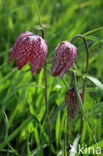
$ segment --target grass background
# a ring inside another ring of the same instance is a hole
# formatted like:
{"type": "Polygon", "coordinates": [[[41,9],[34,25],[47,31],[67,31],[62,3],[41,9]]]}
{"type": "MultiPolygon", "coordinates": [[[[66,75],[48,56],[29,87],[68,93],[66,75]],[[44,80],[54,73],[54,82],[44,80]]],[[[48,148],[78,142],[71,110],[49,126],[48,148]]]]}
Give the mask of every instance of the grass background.
{"type": "MultiPolygon", "coordinates": [[[[13,156],[17,155],[19,156],[48,155],[48,140],[45,109],[44,96],[44,68],[38,76],[37,72],[33,77],[31,73],[29,63],[19,72],[14,61],[8,66],[8,60],[11,50],[16,39],[21,32],[27,30],[35,33],[36,29],[40,27],[38,16],[35,7],[35,0],[26,1],[28,0],[0,0],[0,149],[0,156],[13,156]]],[[[45,38],[48,43],[48,53],[47,57],[48,67],[48,100],[49,104],[52,135],[52,154],[60,156],[62,151],[62,155],[65,155],[65,145],[66,123],[66,109],[64,100],[65,98],[65,92],[70,88],[71,78],[71,71],[68,71],[66,75],[61,79],[58,77],[52,77],[50,73],[51,66],[54,50],[57,44],[63,40],[71,40],[72,37],[77,34],[83,34],[86,38],[88,42],[90,59],[89,62],[89,74],[97,78],[102,82],[103,68],[103,17],[103,0],[97,0],[61,0],[39,0],[37,1],[39,8],[41,18],[45,32],[45,38]]],[[[91,126],[92,132],[101,148],[103,148],[103,97],[102,90],[100,93],[97,87],[89,81],[87,81],[87,85],[85,99],[84,107],[91,126]]],[[[81,73],[85,73],[85,57],[86,57],[84,45],[82,40],[75,40],[74,44],[78,47],[78,55],[76,61],[76,63],[81,73]]],[[[76,118],[70,121],[70,142],[73,143],[80,129],[80,113],[78,113],[76,118]]],[[[81,137],[82,145],[92,146],[92,145],[96,146],[94,141],[92,139],[85,122],[84,123],[83,132],[81,137]]],[[[82,80],[78,75],[78,89],[82,91],[82,80]]]]}

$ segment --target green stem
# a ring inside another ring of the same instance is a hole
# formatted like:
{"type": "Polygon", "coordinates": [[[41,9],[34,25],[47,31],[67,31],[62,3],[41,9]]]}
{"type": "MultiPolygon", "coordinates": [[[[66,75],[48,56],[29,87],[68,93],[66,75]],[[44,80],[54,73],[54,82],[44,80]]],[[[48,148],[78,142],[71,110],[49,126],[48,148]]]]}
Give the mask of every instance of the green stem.
{"type": "Polygon", "coordinates": [[[47,65],[45,61],[44,77],[45,77],[45,103],[46,107],[47,121],[48,128],[49,142],[49,155],[51,156],[51,132],[50,125],[49,112],[48,102],[47,95],[47,66],[46,68],[47,65]]]}
{"type": "Polygon", "coordinates": [[[69,124],[70,126],[69,122],[69,118],[68,105],[67,108],[67,138],[66,142],[67,146],[66,149],[67,147],[67,156],[69,156],[70,145],[69,132],[69,124]]]}
{"type": "MultiPolygon", "coordinates": [[[[49,112],[48,100],[47,95],[47,63],[45,62],[44,74],[45,84],[45,104],[46,108],[47,122],[48,128],[49,142],[49,155],[51,156],[51,132],[50,125],[49,112]]],[[[42,33],[42,37],[44,40],[44,36],[45,36],[43,28],[39,28],[37,31],[37,35],[40,30],[42,33]]]]}
{"type": "MultiPolygon", "coordinates": [[[[86,56],[87,54],[86,59],[86,70],[85,74],[88,74],[88,70],[89,60],[89,56],[88,45],[86,40],[82,35],[78,34],[79,35],[74,36],[70,42],[72,43],[74,40],[75,39],[79,37],[79,38],[83,39],[85,45],[86,51],[86,56]]],[[[85,92],[86,84],[86,78],[84,78],[83,89],[83,105],[84,103],[85,92]]],[[[82,134],[83,124],[83,117],[81,112],[81,123],[80,132],[80,136],[82,134]]]]}
{"type": "MultiPolygon", "coordinates": [[[[67,138],[66,142],[67,150],[67,156],[69,156],[70,144],[70,139],[69,135],[70,127],[69,129],[70,123],[69,114],[68,107],[67,105],[67,138]]],[[[72,73],[72,75],[70,87],[74,86],[73,85],[74,73],[72,73]]]]}
{"type": "Polygon", "coordinates": [[[41,31],[42,35],[43,40],[44,39],[44,35],[45,36],[43,28],[39,28],[36,33],[36,34],[40,33],[38,32],[41,31]]]}
{"type": "MultiPolygon", "coordinates": [[[[51,155],[51,134],[50,125],[49,112],[48,102],[47,95],[47,65],[45,61],[45,67],[44,71],[45,69],[44,73],[45,85],[45,103],[46,107],[47,119],[48,130],[49,140],[49,155],[51,155]]],[[[34,0],[35,4],[35,6],[38,16],[41,28],[37,31],[41,31],[42,33],[42,38],[44,38],[44,34],[42,22],[39,10],[38,5],[36,0],[34,0]]]]}

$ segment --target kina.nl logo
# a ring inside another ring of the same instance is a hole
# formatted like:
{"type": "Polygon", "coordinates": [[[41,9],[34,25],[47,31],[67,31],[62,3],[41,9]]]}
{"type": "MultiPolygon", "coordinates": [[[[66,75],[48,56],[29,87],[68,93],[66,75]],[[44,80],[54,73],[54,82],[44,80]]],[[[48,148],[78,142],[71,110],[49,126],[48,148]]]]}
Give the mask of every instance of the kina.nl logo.
{"type": "Polygon", "coordinates": [[[79,144],[77,149],[76,150],[75,146],[70,144],[70,148],[69,152],[77,154],[100,154],[101,156],[102,150],[101,152],[101,147],[95,147],[97,148],[91,147],[87,147],[87,145],[86,145],[83,147],[82,148],[80,144],[79,144]]]}

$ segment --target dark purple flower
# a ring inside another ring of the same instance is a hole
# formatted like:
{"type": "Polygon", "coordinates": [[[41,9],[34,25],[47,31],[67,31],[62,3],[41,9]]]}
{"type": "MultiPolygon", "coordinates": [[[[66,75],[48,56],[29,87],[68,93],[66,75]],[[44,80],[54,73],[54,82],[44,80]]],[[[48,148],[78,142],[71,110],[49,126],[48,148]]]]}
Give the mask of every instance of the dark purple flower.
{"type": "MultiPolygon", "coordinates": [[[[76,96],[73,88],[69,89],[66,93],[65,100],[65,102],[67,106],[69,117],[73,119],[73,117],[74,119],[79,110],[79,104],[78,104],[76,96]]],[[[79,92],[81,99],[83,98],[82,93],[79,92]]]]}
{"type": "Polygon", "coordinates": [[[32,33],[27,31],[22,33],[21,34],[17,39],[12,50],[11,54],[9,58],[9,62],[10,64],[14,56],[16,57],[16,64],[19,70],[21,70],[24,65],[29,62],[30,62],[32,74],[34,74],[39,66],[39,72],[40,72],[45,61],[47,52],[48,50],[48,46],[46,41],[41,37],[37,35],[35,35],[32,33]]]}
{"type": "Polygon", "coordinates": [[[54,54],[52,66],[51,73],[53,76],[58,76],[59,74],[61,78],[66,72],[67,72],[74,62],[76,58],[77,54],[77,48],[69,42],[65,41],[62,41],[56,48],[54,54]]]}

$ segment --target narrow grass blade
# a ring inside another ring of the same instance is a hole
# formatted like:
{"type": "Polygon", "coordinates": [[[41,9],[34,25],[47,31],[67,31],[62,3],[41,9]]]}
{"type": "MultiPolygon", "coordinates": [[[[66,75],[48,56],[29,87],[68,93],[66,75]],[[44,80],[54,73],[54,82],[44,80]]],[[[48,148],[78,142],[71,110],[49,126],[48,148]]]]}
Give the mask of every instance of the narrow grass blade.
{"type": "Polygon", "coordinates": [[[5,134],[5,138],[4,143],[5,141],[6,140],[8,136],[8,132],[9,126],[8,118],[5,112],[3,112],[4,116],[5,126],[5,132],[6,130],[5,134]]]}
{"type": "Polygon", "coordinates": [[[60,140],[60,112],[58,112],[58,114],[56,124],[56,143],[57,147],[58,147],[60,140]]]}
{"type": "Polygon", "coordinates": [[[0,146],[0,150],[4,148],[15,136],[16,138],[16,136],[23,128],[27,127],[27,124],[32,121],[33,117],[31,115],[29,118],[22,123],[22,125],[20,125],[16,130],[15,129],[11,135],[9,135],[5,142],[1,143],[0,146]]]}
{"type": "Polygon", "coordinates": [[[83,34],[83,36],[85,36],[92,33],[103,30],[103,27],[99,27],[99,28],[94,29],[83,34]]]}
{"type": "Polygon", "coordinates": [[[74,74],[74,90],[77,98],[78,104],[79,102],[80,109],[83,115],[85,120],[86,120],[86,116],[84,108],[82,102],[80,95],[78,92],[77,88],[76,79],[76,74],[74,74]]]}
{"type": "Polygon", "coordinates": [[[86,116],[86,115],[83,104],[82,105],[82,101],[77,89],[76,78],[76,73],[74,73],[74,88],[77,99],[78,103],[79,103],[80,109],[87,124],[88,129],[91,137],[97,145],[97,142],[90,127],[89,121],[88,120],[86,116]]]}
{"type": "Polygon", "coordinates": [[[35,6],[35,8],[37,12],[39,20],[40,25],[42,28],[42,22],[39,10],[38,5],[36,0],[34,0],[35,6]]]}

